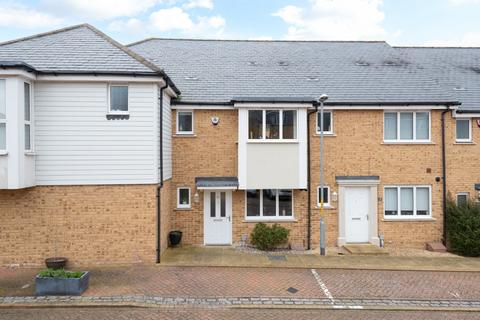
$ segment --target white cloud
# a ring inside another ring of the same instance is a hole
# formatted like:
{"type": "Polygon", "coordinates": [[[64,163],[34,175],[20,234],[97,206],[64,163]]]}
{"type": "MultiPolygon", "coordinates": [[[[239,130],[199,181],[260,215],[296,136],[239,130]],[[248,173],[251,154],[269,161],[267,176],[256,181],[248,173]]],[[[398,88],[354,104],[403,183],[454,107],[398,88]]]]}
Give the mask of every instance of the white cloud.
{"type": "Polygon", "coordinates": [[[130,34],[135,34],[140,33],[144,30],[145,26],[144,22],[140,20],[135,18],[132,18],[125,21],[121,20],[115,20],[111,22],[108,26],[108,29],[113,31],[120,32],[126,32],[130,34]]]}
{"type": "Polygon", "coordinates": [[[193,28],[194,24],[190,17],[190,15],[182,9],[178,7],[173,7],[168,9],[162,9],[152,13],[149,18],[149,22],[153,28],[159,31],[166,31],[178,29],[183,30],[190,30],[193,28]]]}
{"type": "Polygon", "coordinates": [[[37,28],[56,27],[62,23],[62,19],[53,16],[47,13],[44,13],[33,9],[18,5],[14,6],[5,6],[0,6],[0,27],[22,28],[27,29],[33,28],[37,28]]]}
{"type": "Polygon", "coordinates": [[[464,47],[480,47],[480,33],[467,33],[463,35],[463,36],[455,38],[447,39],[440,39],[428,41],[423,44],[425,46],[445,46],[449,47],[453,46],[464,47]]]}
{"type": "Polygon", "coordinates": [[[133,17],[155,6],[155,5],[164,2],[161,0],[66,0],[62,1],[52,0],[44,0],[44,4],[53,10],[57,11],[61,10],[65,13],[72,13],[72,15],[79,16],[83,18],[92,19],[107,20],[122,17],[133,17]]]}
{"type": "Polygon", "coordinates": [[[384,19],[384,14],[380,8],[384,0],[310,0],[310,5],[306,8],[290,5],[282,8],[272,15],[279,17],[289,25],[288,31],[284,38],[291,39],[360,40],[367,40],[383,38],[386,36],[386,32],[381,25],[384,19]]]}
{"type": "Polygon", "coordinates": [[[480,0],[448,0],[449,3],[453,5],[459,6],[463,5],[480,4],[480,0]]]}
{"type": "Polygon", "coordinates": [[[185,9],[200,8],[204,8],[212,10],[214,7],[213,0],[189,0],[184,6],[185,9]]]}

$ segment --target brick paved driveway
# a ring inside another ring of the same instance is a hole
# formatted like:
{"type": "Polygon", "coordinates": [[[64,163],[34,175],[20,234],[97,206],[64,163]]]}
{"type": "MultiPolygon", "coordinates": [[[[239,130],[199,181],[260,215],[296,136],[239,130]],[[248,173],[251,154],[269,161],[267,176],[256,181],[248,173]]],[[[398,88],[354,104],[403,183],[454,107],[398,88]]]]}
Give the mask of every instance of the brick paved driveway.
{"type": "Polygon", "coordinates": [[[170,308],[166,309],[150,308],[146,309],[140,308],[56,308],[50,309],[42,308],[40,309],[0,309],[0,320],[14,319],[31,320],[114,320],[128,320],[132,319],[153,320],[182,319],[186,320],[195,319],[248,319],[252,320],[261,319],[289,320],[294,319],[300,320],[307,319],[335,319],[377,320],[385,319],[400,320],[418,319],[441,320],[453,319],[460,320],[469,320],[478,319],[478,314],[471,312],[459,312],[401,311],[368,311],[326,310],[305,310],[251,309],[202,309],[170,308]]]}
{"type": "MultiPolygon", "coordinates": [[[[309,269],[198,267],[179,267],[136,266],[132,267],[92,269],[90,289],[84,295],[95,296],[141,295],[172,297],[258,297],[326,298],[325,291],[309,269]],[[295,293],[287,292],[290,287],[299,290],[295,293]]],[[[449,299],[480,300],[480,272],[441,272],[395,271],[316,269],[319,278],[334,298],[378,298],[401,299],[449,299]]],[[[0,295],[32,295],[34,290],[33,277],[36,271],[24,269],[14,270],[0,269],[0,295]]]]}

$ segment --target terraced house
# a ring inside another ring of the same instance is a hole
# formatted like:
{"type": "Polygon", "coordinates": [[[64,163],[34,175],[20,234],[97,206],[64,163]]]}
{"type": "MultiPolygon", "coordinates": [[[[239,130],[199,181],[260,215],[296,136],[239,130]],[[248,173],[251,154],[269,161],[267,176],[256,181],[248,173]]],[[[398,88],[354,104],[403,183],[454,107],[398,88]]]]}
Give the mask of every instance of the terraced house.
{"type": "Polygon", "coordinates": [[[382,236],[386,246],[424,247],[426,243],[444,239],[444,203],[448,194],[460,201],[479,197],[480,171],[478,166],[480,130],[480,50],[475,48],[395,48],[384,42],[286,41],[246,41],[147,39],[124,47],[90,25],[80,25],[0,44],[0,264],[40,265],[46,256],[65,255],[74,263],[155,263],[167,246],[167,232],[181,229],[185,245],[228,245],[246,241],[257,222],[279,223],[291,230],[289,243],[297,248],[317,248],[319,243],[320,193],[324,194],[327,246],[340,246],[350,243],[370,243],[378,245],[382,236]],[[328,94],[324,121],[326,186],[320,191],[320,133],[318,96],[328,94]]]}

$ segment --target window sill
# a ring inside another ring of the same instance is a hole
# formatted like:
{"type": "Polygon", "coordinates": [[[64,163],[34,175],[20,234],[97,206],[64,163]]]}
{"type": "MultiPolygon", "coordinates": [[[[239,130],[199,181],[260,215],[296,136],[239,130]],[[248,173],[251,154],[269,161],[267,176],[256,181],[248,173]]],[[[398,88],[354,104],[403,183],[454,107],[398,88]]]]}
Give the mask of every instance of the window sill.
{"type": "Polygon", "coordinates": [[[8,155],[8,151],[0,151],[0,156],[7,156],[8,155]]]}
{"type": "Polygon", "coordinates": [[[457,141],[452,144],[457,145],[475,145],[477,144],[472,141],[457,141]]]}
{"type": "Polygon", "coordinates": [[[106,119],[109,120],[127,120],[130,118],[130,114],[127,112],[110,112],[106,114],[106,119]]]}
{"type": "MultiPolygon", "coordinates": [[[[336,137],[337,135],[333,133],[324,133],[324,137],[336,137]]],[[[319,137],[321,136],[320,133],[316,132],[318,133],[313,134],[313,137],[319,137]]]]}
{"type": "Polygon", "coordinates": [[[27,151],[23,154],[25,154],[25,156],[34,156],[37,154],[35,152],[31,151],[27,151]]]}
{"type": "Polygon", "coordinates": [[[412,142],[406,141],[397,141],[399,142],[393,141],[383,141],[382,145],[436,145],[436,143],[425,141],[426,142],[418,141],[410,141],[412,142]]]}
{"type": "MultiPolygon", "coordinates": [[[[327,210],[337,210],[335,209],[337,208],[330,205],[324,205],[324,208],[322,209],[327,210]]],[[[320,205],[318,205],[314,207],[317,209],[320,209],[320,205]]]]}
{"type": "Polygon", "coordinates": [[[383,218],[382,221],[385,222],[433,222],[437,220],[438,219],[433,218],[429,217],[431,218],[424,217],[426,218],[383,218]]]}
{"type": "Polygon", "coordinates": [[[272,139],[257,139],[259,140],[253,139],[249,140],[247,140],[247,143],[252,144],[297,144],[299,143],[298,140],[290,140],[272,139]]]}
{"type": "Polygon", "coordinates": [[[193,133],[178,133],[178,132],[172,136],[177,137],[181,137],[190,138],[197,137],[197,135],[193,133]]]}
{"type": "Polygon", "coordinates": [[[259,218],[255,219],[249,218],[247,218],[243,220],[243,223],[257,223],[262,222],[266,223],[270,222],[272,223],[291,222],[297,222],[298,220],[294,218],[259,218]]]}

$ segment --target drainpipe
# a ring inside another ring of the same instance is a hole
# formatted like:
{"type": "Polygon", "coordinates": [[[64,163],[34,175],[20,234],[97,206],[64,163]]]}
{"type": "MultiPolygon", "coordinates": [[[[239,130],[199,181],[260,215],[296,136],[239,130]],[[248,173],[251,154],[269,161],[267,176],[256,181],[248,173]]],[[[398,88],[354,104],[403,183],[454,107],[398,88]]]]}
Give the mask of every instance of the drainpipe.
{"type": "Polygon", "coordinates": [[[307,199],[307,209],[308,213],[307,224],[307,250],[311,250],[311,167],[310,134],[310,115],[318,113],[318,104],[314,102],[315,111],[309,111],[307,114],[307,188],[308,192],[307,199]]]}
{"type": "Polygon", "coordinates": [[[447,237],[446,226],[447,204],[446,205],[447,199],[447,193],[446,170],[446,153],[445,120],[445,116],[450,110],[450,106],[446,105],[447,109],[442,112],[441,117],[441,122],[442,144],[442,171],[443,193],[443,200],[442,204],[443,210],[443,233],[442,242],[446,247],[446,235],[447,237]]]}
{"type": "Polygon", "coordinates": [[[165,84],[164,86],[160,87],[159,96],[159,159],[159,183],[156,190],[157,206],[156,214],[157,216],[157,223],[156,256],[156,263],[160,263],[161,249],[161,190],[163,186],[163,95],[164,89],[168,88],[168,80],[164,78],[165,84]]]}

